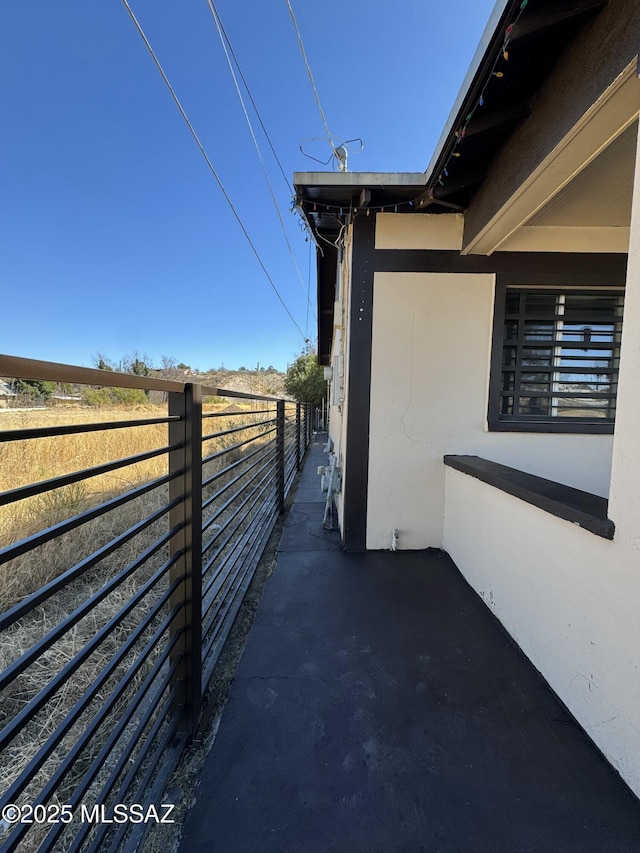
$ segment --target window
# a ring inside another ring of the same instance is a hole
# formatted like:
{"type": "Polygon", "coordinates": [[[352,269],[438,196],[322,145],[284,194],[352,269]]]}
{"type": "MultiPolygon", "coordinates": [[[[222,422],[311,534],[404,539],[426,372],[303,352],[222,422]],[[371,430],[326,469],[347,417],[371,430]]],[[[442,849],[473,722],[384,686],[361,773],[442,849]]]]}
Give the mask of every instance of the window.
{"type": "Polygon", "coordinates": [[[611,431],[615,416],[616,395],[623,308],[623,291],[619,289],[557,289],[508,286],[498,290],[500,315],[496,316],[489,419],[490,429],[585,431],[611,431]]]}

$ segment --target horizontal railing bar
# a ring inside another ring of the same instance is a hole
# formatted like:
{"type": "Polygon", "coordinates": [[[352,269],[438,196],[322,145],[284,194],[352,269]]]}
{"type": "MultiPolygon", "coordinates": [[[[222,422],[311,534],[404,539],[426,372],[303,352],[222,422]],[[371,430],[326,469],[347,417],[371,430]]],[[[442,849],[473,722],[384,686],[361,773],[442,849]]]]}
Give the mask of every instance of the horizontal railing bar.
{"type": "MultiPolygon", "coordinates": [[[[243,492],[249,484],[245,484],[245,485],[224,502],[212,515],[208,517],[202,528],[203,531],[207,529],[219,516],[229,508],[232,504],[243,492]]],[[[256,472],[251,482],[253,482],[261,472],[270,467],[270,459],[256,472]]],[[[240,508],[238,508],[234,511],[237,513],[240,508]]]]}
{"type": "Polygon", "coordinates": [[[0,631],[4,630],[28,612],[33,609],[69,583],[78,578],[86,571],[155,522],[181,502],[182,498],[178,497],[160,508],[152,514],[124,532],[78,563],[20,602],[0,616],[0,631]]]}
{"type": "Polygon", "coordinates": [[[276,409],[262,409],[260,410],[250,410],[234,412],[225,411],[213,412],[203,412],[202,419],[221,418],[243,417],[249,415],[263,415],[276,412],[276,409]]]}
{"type": "MultiPolygon", "coordinates": [[[[2,797],[2,802],[12,803],[20,794],[33,778],[35,774],[88,706],[99,690],[128,653],[164,606],[181,581],[172,585],[154,605],[145,618],[134,630],[107,665],[71,709],[64,719],[2,797]]],[[[121,696],[120,684],[126,679],[130,680],[157,644],[162,635],[157,628],[153,636],[154,644],[147,643],[143,652],[129,668],[127,673],[109,699],[100,709],[74,745],[69,755],[78,754],[91,737],[91,733],[96,730],[102,719],[121,696]]],[[[137,601],[129,602],[124,613],[120,611],[119,622],[170,568],[171,562],[167,563],[158,570],[136,597],[137,601]]],[[[175,607],[170,618],[166,617],[161,626],[164,632],[180,609],[175,607]]],[[[63,761],[56,773],[65,765],[63,761]]],[[[66,775],[66,771],[60,777],[60,781],[66,775]]],[[[58,783],[51,788],[52,794],[58,783]]]]}
{"type": "Polygon", "coordinates": [[[182,444],[178,443],[131,456],[69,474],[63,475],[36,483],[0,493],[0,506],[7,505],[16,501],[28,498],[101,475],[163,455],[181,448],[182,444]]]}
{"type": "Polygon", "coordinates": [[[216,615],[217,619],[216,624],[211,626],[215,629],[210,635],[203,651],[203,685],[207,685],[213,673],[213,669],[230,631],[247,589],[255,573],[255,569],[269,537],[276,523],[276,516],[263,529],[263,535],[255,539],[251,551],[243,562],[245,568],[244,573],[232,596],[226,595],[216,615]]]}
{"type": "MultiPolygon", "coordinates": [[[[259,553],[257,560],[254,554],[247,566],[244,576],[241,580],[235,596],[225,602],[224,614],[219,621],[219,626],[208,642],[206,652],[203,656],[203,685],[207,687],[213,675],[224,645],[228,637],[249,585],[255,574],[256,565],[259,560],[259,553]]],[[[261,540],[257,540],[255,551],[261,553],[275,525],[275,519],[265,530],[265,535],[261,540]]]]}
{"type": "MultiPolygon", "coordinates": [[[[217,586],[219,579],[225,571],[228,560],[226,556],[215,567],[214,571],[207,580],[203,592],[203,602],[202,617],[204,621],[219,591],[217,586]]],[[[275,495],[263,498],[264,488],[254,497],[251,507],[257,506],[256,517],[260,516],[264,509],[265,513],[273,512],[274,518],[277,517],[276,499],[275,495]]],[[[242,526],[242,520],[232,527],[224,541],[219,545],[218,549],[207,565],[207,573],[213,568],[215,560],[231,544],[232,551],[235,546],[233,539],[242,526]]]]}
{"type": "MultiPolygon", "coordinates": [[[[131,608],[127,604],[79,650],[51,680],[22,709],[0,733],[0,750],[29,722],[57,691],[105,639],[113,629],[127,614],[131,608]]],[[[41,639],[2,674],[3,687],[24,670],[40,654],[34,656],[32,652],[37,649],[38,653],[44,651],[79,621],[85,613],[78,616],[72,613],[46,636],[41,639]],[[64,630],[60,632],[60,625],[64,625],[64,630]],[[24,658],[28,658],[27,662],[23,665],[24,658]]],[[[168,567],[173,565],[181,555],[176,553],[168,561],[168,567]]]]}
{"type": "MultiPolygon", "coordinates": [[[[284,398],[275,396],[267,396],[225,389],[207,387],[203,386],[203,394],[234,398],[273,402],[277,402],[284,398]]],[[[288,400],[285,402],[294,402],[288,400]]]]}
{"type": "Polygon", "coordinates": [[[120,421],[88,423],[58,426],[31,428],[16,430],[0,431],[0,442],[36,439],[38,438],[64,436],[75,434],[82,434],[90,432],[111,430],[131,427],[166,424],[181,420],[177,415],[172,417],[152,418],[120,421]]]}
{"type": "MultiPolygon", "coordinates": [[[[236,484],[246,478],[249,473],[261,463],[266,454],[262,453],[257,459],[243,469],[204,501],[202,505],[203,510],[208,509],[215,501],[236,484]]],[[[254,480],[252,479],[244,484],[245,488],[254,480]]],[[[238,494],[242,491],[240,490],[235,494],[238,494]]],[[[203,525],[203,530],[205,529],[206,525],[203,525]]],[[[247,460],[238,460],[244,462],[247,460]]]]}
{"type": "MultiPolygon", "coordinates": [[[[156,762],[157,775],[148,793],[144,798],[144,804],[153,804],[160,803],[172,775],[178,764],[186,744],[186,736],[178,732],[173,741],[166,748],[161,764],[156,762]]],[[[127,850],[132,851],[142,850],[142,844],[152,826],[151,822],[144,821],[127,827],[131,830],[127,840],[127,850]]],[[[142,797],[136,801],[142,802],[142,797]]],[[[155,765],[152,760],[150,766],[155,765]]]]}
{"type": "MultiPolygon", "coordinates": [[[[182,382],[94,368],[80,367],[64,364],[0,354],[0,376],[31,380],[48,380],[56,382],[122,388],[136,388],[146,390],[156,390],[183,393],[186,383],[182,382]]],[[[228,397],[244,399],[276,402],[282,397],[266,396],[201,385],[203,395],[228,397]]]]}
{"type": "MultiPolygon", "coordinates": [[[[120,758],[109,778],[108,782],[101,791],[99,797],[99,802],[105,802],[108,794],[112,791],[117,780],[129,760],[133,747],[141,742],[141,735],[148,724],[170,682],[170,678],[166,677],[162,683],[162,690],[153,699],[143,717],[137,722],[135,739],[130,740],[127,750],[120,758]]],[[[115,802],[133,802],[127,796],[127,792],[153,744],[155,738],[166,719],[163,714],[158,714],[157,718],[147,735],[132,766],[121,783],[115,797],[115,802]]],[[[89,850],[103,850],[102,840],[108,828],[109,824],[101,824],[89,850]]],[[[170,692],[165,703],[170,706],[174,702],[180,686],[176,684],[170,692]]],[[[177,731],[177,717],[168,727],[169,735],[173,736],[177,731]]]]}
{"type": "MultiPolygon", "coordinates": [[[[203,603],[202,614],[204,629],[202,633],[206,634],[212,625],[212,619],[206,620],[211,608],[225,585],[228,575],[224,574],[226,566],[232,559],[245,538],[262,524],[262,516],[275,507],[275,495],[271,499],[267,498],[259,505],[254,518],[233,545],[230,552],[223,559],[212,576],[208,580],[203,591],[203,603]]],[[[256,497],[255,504],[260,498],[264,489],[256,497]]],[[[233,532],[238,532],[239,524],[233,532]]]]}
{"type": "Polygon", "coordinates": [[[243,441],[230,445],[203,458],[202,463],[204,465],[209,464],[210,462],[246,445],[255,441],[276,431],[276,427],[274,425],[272,428],[256,435],[243,440],[243,441]]]}
{"type": "Polygon", "coordinates": [[[229,601],[229,595],[233,590],[233,585],[247,562],[251,563],[255,555],[254,546],[267,538],[275,524],[276,517],[275,513],[267,534],[259,514],[267,514],[269,509],[269,502],[264,502],[256,520],[256,524],[253,529],[250,536],[246,537],[245,541],[240,544],[240,554],[248,547],[248,552],[242,561],[235,561],[239,564],[235,572],[229,574],[223,583],[219,591],[213,599],[212,604],[217,598],[229,577],[231,577],[227,590],[222,601],[218,602],[218,606],[203,629],[203,636],[207,636],[213,631],[204,645],[203,650],[202,661],[206,661],[215,641],[221,630],[226,615],[219,619],[223,603],[227,603],[227,614],[235,596],[229,601]]]}
{"type": "Polygon", "coordinates": [[[184,470],[180,469],[146,483],[68,519],[0,550],[0,565],[5,563],[41,545],[73,530],[85,523],[101,516],[177,478],[183,474],[184,470]]]}
{"type": "MultiPolygon", "coordinates": [[[[181,634],[177,632],[171,639],[123,712],[114,728],[89,767],[85,772],[80,782],[67,800],[73,811],[78,806],[87,791],[102,768],[105,760],[112,751],[141,703],[146,697],[157,676],[169,657],[181,634]]],[[[148,656],[149,652],[157,643],[179,611],[179,607],[175,609],[162,623],[146,645],[135,664],[136,672],[148,656]]],[[[178,656],[171,665],[163,681],[170,681],[181,660],[178,656]]],[[[128,672],[119,684],[126,684],[130,679],[128,672]]],[[[163,691],[162,682],[157,689],[163,691]]]]}
{"type": "MultiPolygon", "coordinates": [[[[238,512],[229,517],[217,530],[216,532],[203,548],[203,554],[211,548],[217,541],[220,536],[239,518],[236,524],[229,531],[216,551],[203,566],[202,574],[204,579],[206,574],[210,571],[215,561],[222,551],[227,547],[233,536],[240,528],[245,518],[257,503],[260,495],[269,486],[268,480],[259,490],[254,490],[245,500],[239,509],[243,509],[248,502],[249,505],[240,518],[238,512]]],[[[203,589],[203,595],[205,594],[213,580],[218,576],[220,569],[218,566],[217,571],[208,579],[203,589]]]]}
{"type": "Polygon", "coordinates": [[[239,459],[225,467],[217,471],[212,475],[202,481],[202,489],[209,486],[218,479],[236,468],[252,458],[256,455],[265,452],[265,448],[269,446],[268,443],[257,448],[246,455],[244,455],[239,459]]]}
{"type": "MultiPolygon", "coordinates": [[[[246,496],[236,513],[228,519],[224,526],[220,528],[203,549],[203,555],[213,545],[229,524],[239,517],[241,509],[243,511],[242,516],[236,526],[231,530],[215,552],[203,566],[202,573],[203,579],[212,567],[215,560],[228,545],[232,537],[238,530],[249,513],[258,502],[262,494],[268,487],[271,479],[265,476],[262,481],[246,496]],[[248,508],[244,508],[248,503],[248,508]]],[[[207,596],[212,582],[218,575],[221,569],[221,566],[206,582],[203,587],[203,599],[207,596]]]]}
{"type": "Polygon", "coordinates": [[[273,424],[275,420],[271,419],[245,424],[202,436],[202,443],[221,437],[265,425],[273,424]]]}
{"type": "Polygon", "coordinates": [[[55,382],[110,387],[183,392],[185,383],[176,381],[94,368],[88,368],[0,354],[0,376],[31,380],[47,380],[55,382]]]}
{"type": "MultiPolygon", "coordinates": [[[[103,805],[108,815],[107,798],[117,781],[118,776],[123,772],[124,767],[129,760],[133,750],[140,740],[140,727],[138,724],[135,738],[127,742],[126,749],[119,758],[115,768],[93,803],[103,805]]],[[[100,822],[97,831],[88,847],[81,846],[92,828],[90,822],[85,822],[79,829],[66,853],[78,853],[81,849],[87,853],[91,851],[104,851],[103,841],[105,833],[111,828],[111,824],[100,822]]],[[[160,698],[170,682],[170,678],[164,677],[161,683],[162,691],[160,698]]],[[[177,684],[169,694],[170,700],[174,697],[178,689],[177,684]]],[[[139,769],[139,763],[137,758],[134,763],[134,768],[139,769]]],[[[124,802],[115,797],[114,802],[124,802]]],[[[173,722],[172,729],[177,725],[173,722]]]]}

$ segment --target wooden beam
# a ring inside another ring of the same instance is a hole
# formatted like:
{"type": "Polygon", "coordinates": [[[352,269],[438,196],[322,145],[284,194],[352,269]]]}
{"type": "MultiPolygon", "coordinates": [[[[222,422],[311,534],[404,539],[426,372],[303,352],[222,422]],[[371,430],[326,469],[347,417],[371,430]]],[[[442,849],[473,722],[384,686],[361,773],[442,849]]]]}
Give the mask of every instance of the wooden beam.
{"type": "Polygon", "coordinates": [[[513,105],[504,109],[498,110],[492,112],[482,113],[478,110],[477,117],[472,118],[466,126],[464,133],[464,139],[469,137],[503,125],[521,120],[529,116],[531,112],[531,104],[527,102],[513,105]]]}
{"type": "Polygon", "coordinates": [[[360,208],[365,208],[369,206],[371,198],[371,190],[367,188],[363,188],[360,194],[359,201],[357,206],[360,208]]]}
{"type": "Polygon", "coordinates": [[[607,5],[608,0],[554,0],[556,1],[538,10],[533,9],[525,14],[518,23],[514,25],[510,34],[510,42],[529,36],[556,25],[564,21],[591,11],[598,10],[607,5]]]}
{"type": "Polygon", "coordinates": [[[472,185],[478,184],[485,180],[488,172],[484,171],[470,172],[462,175],[453,180],[446,180],[445,186],[434,186],[432,194],[432,198],[434,201],[445,198],[450,195],[460,190],[472,185]]]}

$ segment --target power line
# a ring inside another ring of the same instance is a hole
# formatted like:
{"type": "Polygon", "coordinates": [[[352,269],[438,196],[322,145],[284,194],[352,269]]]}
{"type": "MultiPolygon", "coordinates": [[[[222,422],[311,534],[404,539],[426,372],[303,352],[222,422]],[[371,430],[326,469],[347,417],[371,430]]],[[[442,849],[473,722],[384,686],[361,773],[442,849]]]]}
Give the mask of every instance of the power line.
{"type": "Polygon", "coordinates": [[[340,157],[338,157],[328,125],[324,111],[321,104],[319,96],[305,51],[302,39],[292,7],[290,0],[286,0],[289,12],[296,34],[298,42],[307,73],[309,77],[315,98],[325,130],[331,149],[335,157],[340,161],[340,157]]]}
{"type": "Polygon", "coordinates": [[[285,303],[270,275],[238,212],[232,202],[205,150],[175,92],[140,24],[134,14],[127,0],[121,0],[135,26],[156,66],[176,105],[215,180],[240,227],[268,281],[287,314],[306,343],[307,339],[285,303]]]}
{"type": "MultiPolygon", "coordinates": [[[[214,18],[219,29],[222,33],[246,91],[248,96],[273,155],[290,192],[293,194],[293,189],[286,173],[278,157],[277,153],[266,128],[239,63],[218,12],[214,5],[215,12],[214,18]]],[[[210,10],[212,4],[209,2],[210,10]]]]}
{"type": "MultiPolygon", "coordinates": [[[[249,130],[250,134],[260,162],[279,221],[290,256],[300,284],[304,292],[307,290],[304,283],[287,234],[285,225],[275,193],[256,137],[253,128],[234,70],[225,41],[230,45],[229,39],[225,32],[218,12],[213,0],[208,0],[208,5],[216,27],[234,84],[249,130]]],[[[308,305],[312,307],[308,294],[307,296],[308,305]]]]}

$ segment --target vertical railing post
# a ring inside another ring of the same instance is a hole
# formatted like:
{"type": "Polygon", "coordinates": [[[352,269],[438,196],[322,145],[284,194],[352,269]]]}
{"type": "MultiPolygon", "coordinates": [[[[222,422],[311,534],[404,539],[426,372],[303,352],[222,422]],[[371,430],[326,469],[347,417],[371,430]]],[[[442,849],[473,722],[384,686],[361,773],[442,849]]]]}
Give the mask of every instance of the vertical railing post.
{"type": "Polygon", "coordinates": [[[179,443],[183,446],[169,454],[169,472],[181,472],[169,484],[170,501],[180,496],[182,501],[170,511],[169,522],[172,528],[180,524],[181,529],[170,541],[170,555],[180,554],[170,571],[170,583],[182,578],[181,583],[173,594],[170,602],[171,608],[181,604],[180,612],[172,623],[170,639],[179,634],[171,655],[171,663],[180,660],[175,671],[172,687],[177,685],[176,706],[180,708],[180,728],[190,736],[194,735],[200,715],[202,692],[201,660],[202,656],[202,390],[200,385],[186,384],[183,392],[170,392],[169,397],[169,416],[180,416],[180,421],[172,421],[169,425],[169,444],[179,443]]]}
{"type": "Polygon", "coordinates": [[[278,513],[284,512],[285,492],[285,400],[277,400],[277,412],[276,453],[276,490],[278,513]]]}
{"type": "Polygon", "coordinates": [[[311,440],[311,436],[310,409],[311,408],[310,403],[307,402],[305,405],[305,417],[306,439],[306,445],[308,446],[311,440]]]}
{"type": "Polygon", "coordinates": [[[296,404],[296,460],[297,470],[300,470],[301,466],[301,407],[302,403],[298,402],[296,404]]]}

